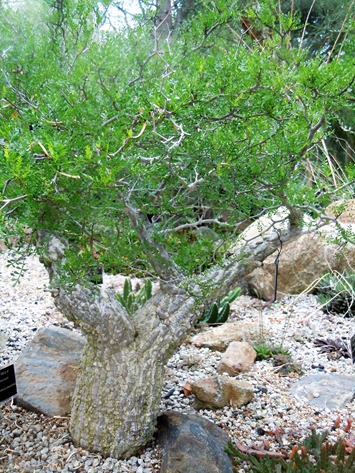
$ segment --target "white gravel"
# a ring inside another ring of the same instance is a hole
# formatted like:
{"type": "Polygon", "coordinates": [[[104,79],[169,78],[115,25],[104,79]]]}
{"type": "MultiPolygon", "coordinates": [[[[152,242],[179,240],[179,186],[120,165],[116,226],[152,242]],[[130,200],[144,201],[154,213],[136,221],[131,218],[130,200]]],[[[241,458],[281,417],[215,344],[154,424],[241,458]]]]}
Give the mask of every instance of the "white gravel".
{"type": "MultiPolygon", "coordinates": [[[[289,392],[291,384],[301,376],[295,371],[282,377],[270,361],[255,362],[254,369],[239,376],[254,385],[255,397],[253,401],[240,409],[200,410],[199,414],[208,418],[226,430],[232,439],[259,448],[279,449],[299,441],[309,434],[312,428],[330,431],[334,438],[341,434],[348,418],[355,422],[355,400],[344,409],[319,411],[294,399],[289,392]],[[332,428],[338,416],[341,420],[340,427],[332,428]]],[[[72,446],[67,429],[67,418],[50,418],[16,407],[10,400],[0,405],[0,472],[9,473],[21,472],[42,473],[60,472],[115,473],[152,473],[160,471],[160,451],[153,445],[139,456],[123,461],[102,457],[72,446]]],[[[291,354],[294,362],[299,364],[304,374],[329,373],[354,374],[354,366],[351,360],[343,358],[334,359],[320,353],[313,343],[314,338],[347,338],[355,332],[354,319],[346,319],[340,316],[327,316],[319,308],[315,297],[305,295],[286,298],[274,304],[269,305],[246,296],[239,297],[233,305],[231,320],[259,322],[261,337],[278,345],[282,343],[291,354]]],[[[7,266],[9,254],[4,252],[0,257],[0,367],[13,363],[40,327],[53,324],[73,328],[57,310],[46,287],[48,280],[45,270],[35,257],[27,257],[25,273],[17,285],[13,285],[14,269],[7,266]]],[[[185,397],[182,388],[185,382],[216,373],[216,367],[222,355],[217,352],[184,344],[169,361],[166,372],[166,382],[162,393],[161,410],[176,409],[185,412],[194,412],[194,396],[185,397]]]]}

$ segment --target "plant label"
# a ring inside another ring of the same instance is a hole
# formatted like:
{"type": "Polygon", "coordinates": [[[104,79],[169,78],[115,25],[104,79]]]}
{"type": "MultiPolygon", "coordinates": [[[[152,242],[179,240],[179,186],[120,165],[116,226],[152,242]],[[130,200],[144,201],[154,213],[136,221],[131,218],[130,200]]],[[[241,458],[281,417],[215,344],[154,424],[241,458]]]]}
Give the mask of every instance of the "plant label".
{"type": "Polygon", "coordinates": [[[13,364],[6,367],[0,369],[0,402],[6,401],[8,399],[17,394],[16,380],[15,375],[15,369],[13,364]]]}

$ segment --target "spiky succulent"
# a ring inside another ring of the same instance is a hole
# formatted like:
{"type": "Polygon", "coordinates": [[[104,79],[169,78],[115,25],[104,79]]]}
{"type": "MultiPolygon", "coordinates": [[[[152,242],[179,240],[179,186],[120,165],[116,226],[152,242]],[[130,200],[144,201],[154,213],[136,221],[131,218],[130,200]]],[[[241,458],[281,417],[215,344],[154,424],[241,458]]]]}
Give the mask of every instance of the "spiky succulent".
{"type": "Polygon", "coordinates": [[[230,305],[241,293],[241,288],[236,288],[230,292],[221,299],[214,302],[204,310],[202,316],[199,320],[199,324],[207,324],[211,325],[224,323],[228,319],[230,312],[230,305]]]}
{"type": "Polygon", "coordinates": [[[342,314],[346,317],[355,317],[355,273],[348,271],[342,274],[334,272],[327,275],[321,278],[315,290],[318,300],[322,304],[322,308],[325,312],[330,313],[342,314]]]}
{"type": "Polygon", "coordinates": [[[352,358],[352,356],[349,344],[345,341],[339,338],[335,339],[325,338],[327,339],[317,339],[314,341],[314,345],[320,348],[320,353],[332,353],[338,358],[342,357],[347,358],[352,358]]]}

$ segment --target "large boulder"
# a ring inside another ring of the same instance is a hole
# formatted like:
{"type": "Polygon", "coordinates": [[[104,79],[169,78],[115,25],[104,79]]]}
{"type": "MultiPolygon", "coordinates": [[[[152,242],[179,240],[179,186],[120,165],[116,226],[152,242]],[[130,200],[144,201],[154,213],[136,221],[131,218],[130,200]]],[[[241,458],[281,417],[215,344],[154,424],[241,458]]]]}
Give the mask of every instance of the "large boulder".
{"type": "Polygon", "coordinates": [[[339,222],[347,224],[347,223],[354,224],[355,222],[355,199],[347,200],[339,200],[329,205],[326,209],[326,214],[332,217],[335,217],[339,222]]]}
{"type": "Polygon", "coordinates": [[[66,416],[70,411],[70,404],[85,340],[81,335],[67,329],[56,327],[47,327],[38,332],[28,347],[20,356],[15,366],[18,394],[15,402],[22,407],[52,416],[66,416]]]}
{"type": "Polygon", "coordinates": [[[226,406],[230,406],[237,408],[250,402],[254,396],[253,386],[247,382],[224,375],[202,378],[201,378],[189,383],[191,388],[191,392],[196,396],[198,408],[211,408],[215,409],[222,408],[226,406]]]}
{"type": "Polygon", "coordinates": [[[290,228],[289,215],[289,210],[283,206],[271,213],[264,215],[257,220],[251,223],[238,237],[229,249],[228,253],[231,260],[242,251],[245,250],[246,243],[251,256],[253,254],[253,250],[261,246],[268,246],[270,241],[272,241],[279,237],[288,233],[290,228]]]}
{"type": "Polygon", "coordinates": [[[164,414],[158,418],[158,432],[157,439],[163,450],[163,455],[160,473],[233,473],[233,468],[232,462],[225,450],[229,442],[229,438],[226,432],[208,420],[195,414],[184,414],[172,411],[164,414]]]}
{"type": "MultiPolygon", "coordinates": [[[[352,266],[355,259],[355,245],[350,243],[334,242],[339,233],[333,223],[314,231],[300,235],[296,239],[286,242],[283,246],[278,263],[277,296],[279,297],[288,294],[299,294],[327,272],[334,271],[342,272],[352,266]]],[[[278,252],[276,251],[264,260],[262,266],[257,268],[246,277],[250,293],[265,300],[270,300],[274,297],[275,274],[278,252]]],[[[341,202],[332,204],[327,211],[329,216],[335,216],[344,229],[355,232],[355,221],[354,212],[355,200],[349,202],[347,206],[341,202]]]]}

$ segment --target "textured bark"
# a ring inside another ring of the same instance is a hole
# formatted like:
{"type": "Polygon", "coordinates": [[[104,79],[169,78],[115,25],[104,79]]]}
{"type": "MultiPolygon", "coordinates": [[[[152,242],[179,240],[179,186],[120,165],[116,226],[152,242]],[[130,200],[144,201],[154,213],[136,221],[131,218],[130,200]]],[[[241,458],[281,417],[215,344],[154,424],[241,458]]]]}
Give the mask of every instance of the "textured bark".
{"type": "Polygon", "coordinates": [[[70,423],[70,432],[74,443],[92,451],[97,451],[104,455],[120,458],[131,456],[143,447],[152,438],[155,428],[163,382],[164,368],[168,359],[190,327],[194,316],[195,300],[182,291],[175,291],[167,286],[156,295],[130,318],[111,293],[93,297],[87,289],[78,287],[71,294],[61,291],[57,294],[56,303],[67,317],[80,325],[87,336],[87,343],[85,348],[74,394],[70,423]]]}
{"type": "Polygon", "coordinates": [[[155,20],[156,26],[156,30],[159,36],[160,36],[164,39],[168,38],[172,30],[172,11],[171,0],[159,0],[157,7],[157,11],[155,20]]]}
{"type": "Polygon", "coordinates": [[[157,416],[163,379],[164,366],[166,359],[158,350],[158,346],[152,345],[143,352],[136,348],[136,344],[126,347],[113,349],[109,344],[104,346],[89,342],[86,347],[82,361],[80,373],[77,382],[71,414],[70,425],[70,432],[74,443],[92,451],[96,451],[103,455],[114,457],[128,457],[134,454],[151,439],[155,429],[155,421],[157,416]]]}

